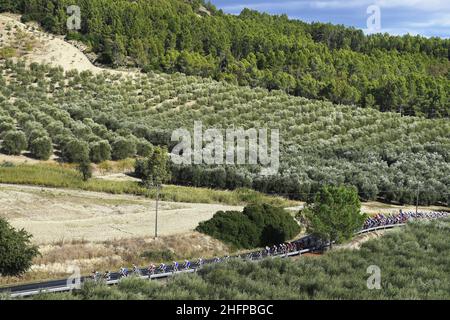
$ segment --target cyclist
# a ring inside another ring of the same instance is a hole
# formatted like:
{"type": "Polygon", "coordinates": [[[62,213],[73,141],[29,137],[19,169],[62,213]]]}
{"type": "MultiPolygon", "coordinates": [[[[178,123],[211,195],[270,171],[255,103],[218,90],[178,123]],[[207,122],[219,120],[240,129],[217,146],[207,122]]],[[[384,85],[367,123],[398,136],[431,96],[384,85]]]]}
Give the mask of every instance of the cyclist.
{"type": "Polygon", "coordinates": [[[203,264],[204,263],[203,258],[199,257],[201,258],[198,258],[197,263],[198,267],[201,267],[203,264]]]}
{"type": "Polygon", "coordinates": [[[176,272],[178,271],[179,266],[178,262],[174,261],[173,262],[173,271],[176,272]]]}
{"type": "Polygon", "coordinates": [[[163,273],[165,273],[167,268],[167,266],[163,263],[161,263],[160,267],[159,265],[159,270],[163,273]]]}
{"type": "Polygon", "coordinates": [[[277,255],[277,252],[278,250],[276,245],[275,244],[272,248],[272,253],[273,255],[277,255]]]}
{"type": "Polygon", "coordinates": [[[190,269],[191,264],[190,261],[186,260],[185,259],[184,266],[185,271],[186,270],[190,269]]]}
{"type": "Polygon", "coordinates": [[[94,270],[92,274],[92,278],[94,281],[98,281],[100,277],[100,273],[99,272],[94,270]]]}
{"type": "Polygon", "coordinates": [[[104,276],[104,277],[106,281],[110,281],[111,279],[111,275],[109,271],[105,271],[104,276]]]}
{"type": "Polygon", "coordinates": [[[128,269],[126,268],[121,267],[119,273],[120,277],[127,277],[128,275],[128,269]]]}
{"type": "Polygon", "coordinates": [[[141,270],[135,265],[133,265],[133,273],[137,275],[140,275],[141,274],[141,270]]]}
{"type": "Polygon", "coordinates": [[[147,270],[149,275],[153,275],[155,274],[156,266],[153,264],[151,264],[148,268],[147,270]]]}

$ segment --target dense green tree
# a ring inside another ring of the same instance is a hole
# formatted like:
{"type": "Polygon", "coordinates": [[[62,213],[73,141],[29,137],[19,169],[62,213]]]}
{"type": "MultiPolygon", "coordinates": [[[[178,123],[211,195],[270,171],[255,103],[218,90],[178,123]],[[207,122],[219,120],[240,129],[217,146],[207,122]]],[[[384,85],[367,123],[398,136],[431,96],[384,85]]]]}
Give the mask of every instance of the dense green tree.
{"type": "Polygon", "coordinates": [[[304,213],[308,221],[308,231],[322,239],[333,244],[334,242],[339,243],[351,239],[354,233],[362,227],[365,219],[364,215],[360,212],[361,206],[357,192],[354,188],[350,188],[342,186],[336,187],[324,186],[316,195],[313,203],[309,204],[304,213]]]}
{"type": "Polygon", "coordinates": [[[6,132],[2,135],[3,141],[2,146],[2,150],[6,153],[12,155],[20,155],[22,151],[24,151],[27,147],[27,142],[25,134],[23,133],[24,132],[11,130],[6,132]]]}
{"type": "Polygon", "coordinates": [[[111,153],[112,149],[108,141],[106,140],[102,140],[100,141],[91,143],[89,147],[90,149],[90,160],[95,163],[99,163],[111,159],[111,153]]]}
{"type": "Polygon", "coordinates": [[[112,158],[115,160],[120,160],[135,156],[136,154],[136,144],[135,142],[123,137],[118,137],[112,144],[112,158]]]}
{"type": "Polygon", "coordinates": [[[31,243],[31,235],[24,230],[16,230],[12,227],[9,224],[6,220],[0,217],[0,276],[16,276],[20,275],[26,271],[31,267],[33,258],[37,256],[39,252],[37,247],[31,243]]]}
{"type": "Polygon", "coordinates": [[[52,140],[47,136],[42,136],[34,139],[30,142],[29,147],[31,154],[36,158],[42,160],[48,160],[53,153],[53,147],[52,140]]]}
{"type": "Polygon", "coordinates": [[[67,142],[66,141],[62,147],[62,155],[64,159],[69,162],[76,163],[80,163],[85,160],[89,159],[89,146],[87,142],[83,141],[73,138],[69,138],[67,142]]]}
{"type": "Polygon", "coordinates": [[[136,145],[136,152],[138,156],[147,157],[151,156],[151,155],[153,152],[153,148],[154,148],[152,144],[145,140],[141,139],[140,141],[139,139],[136,145]]]}

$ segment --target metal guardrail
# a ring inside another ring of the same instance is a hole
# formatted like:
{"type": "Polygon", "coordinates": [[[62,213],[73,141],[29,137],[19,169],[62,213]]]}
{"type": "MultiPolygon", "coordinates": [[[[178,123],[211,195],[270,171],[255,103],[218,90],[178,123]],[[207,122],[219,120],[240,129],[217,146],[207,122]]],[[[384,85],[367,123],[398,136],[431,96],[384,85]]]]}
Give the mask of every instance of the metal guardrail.
{"type": "MultiPolygon", "coordinates": [[[[73,287],[66,286],[53,287],[36,289],[12,293],[9,295],[13,298],[20,297],[26,297],[42,293],[48,293],[67,292],[73,290],[73,287]]],[[[195,273],[200,267],[190,269],[172,272],[168,272],[164,273],[140,276],[141,279],[156,280],[171,277],[177,274],[186,273],[195,273]]],[[[310,248],[301,250],[290,252],[269,256],[272,258],[287,258],[304,254],[310,252],[314,250],[314,248],[310,248]]],[[[358,235],[372,232],[380,230],[392,229],[392,228],[405,226],[405,224],[392,224],[390,225],[380,226],[367,229],[356,232],[355,235],[358,235]]],[[[107,285],[116,285],[121,280],[119,279],[105,281],[107,285]]],[[[257,257],[250,261],[258,261],[262,259],[257,257]]],[[[9,288],[2,288],[2,290],[14,289],[16,287],[11,287],[9,288]]]]}
{"type": "Polygon", "coordinates": [[[404,223],[397,223],[399,224],[394,224],[381,226],[365,229],[355,233],[355,235],[359,235],[362,234],[376,231],[381,230],[391,229],[397,227],[401,227],[407,225],[404,223]]]}

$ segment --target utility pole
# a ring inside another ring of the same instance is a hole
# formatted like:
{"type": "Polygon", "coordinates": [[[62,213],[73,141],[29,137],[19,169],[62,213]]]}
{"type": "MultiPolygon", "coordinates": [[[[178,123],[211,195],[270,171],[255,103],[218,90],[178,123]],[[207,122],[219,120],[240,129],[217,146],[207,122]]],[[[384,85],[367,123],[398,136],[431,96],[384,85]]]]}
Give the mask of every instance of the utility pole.
{"type": "Polygon", "coordinates": [[[419,196],[420,188],[418,183],[417,187],[416,200],[416,216],[418,212],[419,199],[419,196]]]}
{"type": "Polygon", "coordinates": [[[159,201],[160,185],[158,184],[156,188],[156,207],[155,224],[155,239],[157,239],[158,235],[158,205],[159,201]]]}

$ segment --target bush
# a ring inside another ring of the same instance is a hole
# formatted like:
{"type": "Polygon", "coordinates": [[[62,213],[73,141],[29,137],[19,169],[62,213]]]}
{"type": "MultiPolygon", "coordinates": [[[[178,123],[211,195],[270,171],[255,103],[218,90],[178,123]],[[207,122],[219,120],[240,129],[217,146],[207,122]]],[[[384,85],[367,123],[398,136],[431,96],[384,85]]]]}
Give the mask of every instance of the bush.
{"type": "Polygon", "coordinates": [[[290,214],[286,211],[284,209],[266,204],[255,204],[246,207],[243,212],[257,227],[260,232],[260,244],[264,246],[269,245],[278,244],[295,237],[300,232],[299,226],[290,214]]]}
{"type": "Polygon", "coordinates": [[[241,212],[233,211],[219,211],[210,220],[200,223],[196,230],[232,245],[237,248],[253,248],[258,246],[260,235],[256,226],[245,216],[241,212]]]}
{"type": "Polygon", "coordinates": [[[24,133],[19,131],[10,130],[3,135],[3,142],[2,147],[3,151],[7,154],[14,155],[20,155],[22,151],[26,149],[27,147],[27,142],[26,137],[24,133]]]}
{"type": "Polygon", "coordinates": [[[99,163],[111,159],[111,152],[112,150],[110,145],[108,141],[106,140],[101,140],[103,141],[94,142],[90,144],[90,157],[91,161],[95,163],[99,163]]]}
{"type": "Polygon", "coordinates": [[[16,276],[22,274],[31,267],[33,258],[38,255],[38,250],[36,246],[32,245],[30,239],[32,236],[22,229],[18,231],[11,227],[6,220],[0,217],[0,275],[5,276],[16,276]]]}
{"type": "Polygon", "coordinates": [[[44,137],[38,137],[31,141],[30,146],[30,151],[35,158],[42,160],[48,160],[53,153],[53,147],[52,142],[50,138],[46,136],[42,136],[44,137]]]}
{"type": "Polygon", "coordinates": [[[160,250],[158,251],[145,251],[140,255],[141,257],[153,262],[165,262],[175,260],[176,258],[175,254],[172,251],[168,250],[160,250]]]}
{"type": "Polygon", "coordinates": [[[123,137],[119,137],[113,142],[112,147],[112,158],[115,160],[120,160],[135,156],[136,152],[136,145],[133,141],[129,141],[129,140],[123,137]]]}
{"type": "Polygon", "coordinates": [[[300,231],[299,225],[295,221],[288,212],[280,208],[266,204],[255,204],[245,207],[243,213],[234,211],[226,212],[220,211],[216,213],[212,219],[200,223],[196,230],[228,243],[238,248],[247,248],[247,249],[264,246],[278,244],[295,237],[300,231]]]}

